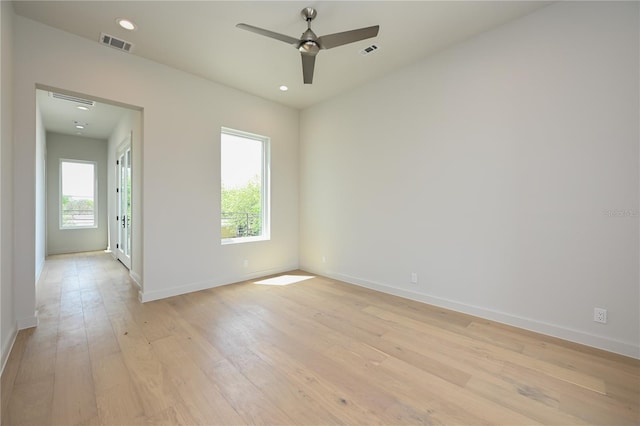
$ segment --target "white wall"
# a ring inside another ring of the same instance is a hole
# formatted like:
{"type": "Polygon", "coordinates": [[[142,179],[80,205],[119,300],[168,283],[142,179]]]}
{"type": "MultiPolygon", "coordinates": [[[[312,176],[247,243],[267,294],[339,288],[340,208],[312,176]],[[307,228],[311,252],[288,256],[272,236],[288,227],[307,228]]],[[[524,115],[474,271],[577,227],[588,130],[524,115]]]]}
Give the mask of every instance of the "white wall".
{"type": "Polygon", "coordinates": [[[301,117],[301,268],[350,282],[640,358],[639,277],[639,130],[639,82],[638,3],[563,2],[546,8],[449,49],[379,81],[304,111],[301,117]],[[594,306],[609,309],[609,323],[605,325],[592,322],[594,306]],[[623,209],[629,217],[609,217],[606,212],[623,209]],[[410,283],[411,272],[418,273],[418,284],[410,283]]]}
{"type": "Polygon", "coordinates": [[[47,251],[49,255],[103,250],[107,249],[107,226],[108,222],[107,195],[107,152],[108,144],[107,140],[47,132],[47,141],[47,251]],[[86,229],[60,229],[60,163],[62,159],[71,160],[92,161],[96,163],[97,185],[96,203],[97,211],[97,227],[86,229]]]}
{"type": "Polygon", "coordinates": [[[35,105],[34,91],[37,84],[62,89],[100,99],[112,100],[143,109],[143,146],[139,153],[141,157],[140,227],[143,251],[141,274],[144,279],[143,301],[242,280],[250,277],[294,269],[298,267],[298,129],[299,115],[297,111],[98,44],[17,16],[15,20],[15,110],[15,210],[22,213],[14,225],[21,238],[16,244],[16,309],[22,315],[34,315],[34,216],[34,211],[35,105]],[[266,242],[220,246],[220,206],[219,133],[222,125],[269,136],[272,144],[272,239],[266,242]],[[249,268],[243,268],[244,259],[249,260],[249,268]]]}
{"type": "Polygon", "coordinates": [[[13,115],[12,111],[13,91],[12,81],[13,71],[13,9],[11,3],[2,1],[0,5],[0,92],[2,93],[0,103],[0,368],[3,369],[17,332],[16,314],[13,305],[13,202],[12,151],[13,129],[13,115]]]}

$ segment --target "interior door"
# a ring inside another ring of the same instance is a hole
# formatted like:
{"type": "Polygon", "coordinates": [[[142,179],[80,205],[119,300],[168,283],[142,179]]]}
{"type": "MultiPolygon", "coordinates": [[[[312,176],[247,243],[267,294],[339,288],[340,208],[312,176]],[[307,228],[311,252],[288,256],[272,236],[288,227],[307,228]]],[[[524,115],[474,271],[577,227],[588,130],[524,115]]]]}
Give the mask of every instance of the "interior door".
{"type": "Polygon", "coordinates": [[[117,169],[117,188],[118,210],[116,218],[118,233],[118,241],[116,251],[118,259],[129,269],[131,269],[131,213],[132,209],[131,202],[131,135],[124,142],[118,152],[117,169]]]}

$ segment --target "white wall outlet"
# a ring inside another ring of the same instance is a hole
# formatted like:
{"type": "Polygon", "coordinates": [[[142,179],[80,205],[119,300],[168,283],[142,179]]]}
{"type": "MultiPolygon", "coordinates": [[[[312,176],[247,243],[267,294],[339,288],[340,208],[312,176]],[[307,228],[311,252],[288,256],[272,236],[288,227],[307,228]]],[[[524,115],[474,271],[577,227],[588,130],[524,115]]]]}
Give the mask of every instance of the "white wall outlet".
{"type": "Polygon", "coordinates": [[[322,258],[322,263],[326,263],[327,259],[326,261],[326,256],[323,255],[322,258]]]}
{"type": "Polygon", "coordinates": [[[411,283],[416,284],[418,283],[418,274],[416,272],[412,272],[411,275],[411,283]]]}
{"type": "Polygon", "coordinates": [[[243,267],[246,268],[249,266],[249,262],[246,258],[243,262],[243,267]]]}
{"type": "Polygon", "coordinates": [[[607,310],[602,308],[594,308],[594,314],[593,321],[605,324],[607,323],[607,310]]]}

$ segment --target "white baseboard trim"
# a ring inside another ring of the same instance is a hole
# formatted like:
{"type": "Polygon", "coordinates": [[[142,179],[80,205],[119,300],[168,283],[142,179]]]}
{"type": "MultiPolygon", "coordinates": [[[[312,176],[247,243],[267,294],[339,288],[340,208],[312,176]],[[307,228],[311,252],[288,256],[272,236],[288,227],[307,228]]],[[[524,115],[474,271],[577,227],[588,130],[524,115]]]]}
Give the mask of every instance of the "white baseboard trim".
{"type": "Polygon", "coordinates": [[[609,338],[605,336],[596,335],[532,319],[459,302],[447,299],[396,288],[385,284],[362,279],[344,274],[326,271],[318,274],[338,280],[385,293],[428,304],[471,315],[527,330],[596,348],[634,358],[640,359],[640,347],[632,343],[609,338]]]}
{"type": "Polygon", "coordinates": [[[3,373],[14,345],[18,334],[18,329],[15,325],[9,337],[6,342],[2,342],[2,348],[1,363],[2,361],[0,372],[0,377],[3,373]]]}
{"type": "Polygon", "coordinates": [[[33,315],[28,317],[19,318],[17,321],[17,326],[18,330],[21,330],[34,327],[37,327],[39,323],[38,316],[38,311],[35,311],[33,315]]]}
{"type": "Polygon", "coordinates": [[[138,287],[139,290],[142,290],[142,278],[139,274],[135,272],[130,270],[129,277],[133,280],[134,284],[138,287]]]}
{"type": "Polygon", "coordinates": [[[129,275],[133,283],[136,287],[138,291],[138,299],[140,303],[143,303],[142,299],[143,289],[141,282],[142,282],[142,278],[139,274],[135,272],[130,270],[129,275]]]}
{"type": "Polygon", "coordinates": [[[221,277],[214,280],[209,280],[197,282],[155,291],[140,291],[138,297],[141,303],[144,303],[152,301],[208,289],[262,277],[270,275],[293,271],[298,269],[298,265],[292,265],[287,267],[257,271],[238,276],[221,277]]]}

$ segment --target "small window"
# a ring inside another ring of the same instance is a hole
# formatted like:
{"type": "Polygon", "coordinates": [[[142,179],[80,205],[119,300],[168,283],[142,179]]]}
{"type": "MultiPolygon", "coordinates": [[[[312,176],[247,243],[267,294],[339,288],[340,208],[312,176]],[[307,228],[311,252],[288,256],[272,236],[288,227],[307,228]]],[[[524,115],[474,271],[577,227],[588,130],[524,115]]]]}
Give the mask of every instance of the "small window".
{"type": "Polygon", "coordinates": [[[223,244],[241,242],[265,240],[270,239],[269,228],[269,138],[235,130],[223,128],[221,132],[221,240],[223,244]]]}
{"type": "Polygon", "coordinates": [[[97,183],[96,178],[96,163],[76,160],[60,160],[60,229],[67,229],[93,228],[97,227],[96,192],[97,183]]]}

